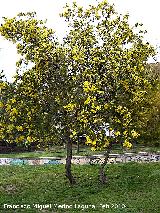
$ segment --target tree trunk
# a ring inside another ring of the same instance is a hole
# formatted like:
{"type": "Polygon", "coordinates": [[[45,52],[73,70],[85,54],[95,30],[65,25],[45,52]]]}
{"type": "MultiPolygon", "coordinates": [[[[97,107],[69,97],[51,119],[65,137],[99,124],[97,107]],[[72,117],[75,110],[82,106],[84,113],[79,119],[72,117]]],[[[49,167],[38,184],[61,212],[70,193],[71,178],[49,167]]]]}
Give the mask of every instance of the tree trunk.
{"type": "Polygon", "coordinates": [[[109,156],[112,146],[112,142],[110,142],[107,152],[105,154],[105,158],[103,164],[102,164],[100,169],[99,172],[99,179],[102,184],[104,184],[108,183],[108,178],[105,173],[105,167],[108,161],[109,156]]]}
{"type": "Polygon", "coordinates": [[[78,138],[77,145],[77,154],[79,154],[80,150],[79,140],[78,138]]]}
{"type": "Polygon", "coordinates": [[[70,138],[71,137],[68,137],[67,144],[67,155],[65,168],[66,170],[66,176],[68,179],[71,185],[75,184],[75,180],[72,175],[71,167],[72,153],[72,142],[70,138]]]}

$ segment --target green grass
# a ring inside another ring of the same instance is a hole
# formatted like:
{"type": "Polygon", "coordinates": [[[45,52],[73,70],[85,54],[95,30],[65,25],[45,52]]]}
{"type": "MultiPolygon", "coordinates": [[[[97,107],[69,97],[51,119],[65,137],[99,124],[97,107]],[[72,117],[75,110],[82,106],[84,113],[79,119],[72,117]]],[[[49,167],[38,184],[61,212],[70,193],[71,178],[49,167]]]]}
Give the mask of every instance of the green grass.
{"type": "MultiPolygon", "coordinates": [[[[29,158],[48,157],[65,157],[66,155],[66,150],[62,147],[64,146],[52,146],[49,151],[39,151],[31,152],[17,153],[1,154],[0,153],[0,158],[6,157],[9,158],[22,158],[24,157],[29,158]]],[[[158,147],[152,147],[139,145],[135,146],[130,150],[126,150],[121,147],[118,145],[114,145],[112,150],[111,153],[116,153],[133,152],[137,153],[140,151],[155,152],[160,151],[160,148],[158,147]]],[[[75,144],[73,147],[73,155],[77,155],[87,156],[99,154],[103,154],[105,151],[106,150],[98,151],[91,151],[90,147],[86,146],[81,146],[80,148],[80,152],[77,154],[77,148],[75,144]]]]}
{"type": "Polygon", "coordinates": [[[51,212],[56,213],[63,212],[67,213],[82,212],[95,212],[99,213],[103,212],[110,213],[159,213],[160,207],[159,199],[160,201],[160,164],[156,163],[145,164],[131,163],[124,164],[108,165],[107,170],[110,182],[107,186],[102,186],[98,180],[98,171],[99,167],[96,165],[91,166],[87,165],[83,166],[73,165],[73,172],[76,178],[77,182],[76,186],[71,187],[64,175],[64,165],[60,165],[52,166],[54,165],[40,166],[0,166],[0,213],[11,212],[22,213],[20,212],[31,213],[43,212],[47,213],[51,212]],[[53,208],[55,204],[61,204],[72,205],[76,204],[83,205],[95,205],[96,209],[89,208],[84,210],[76,208],[66,209],[55,208],[38,211],[32,207],[32,205],[36,203],[41,204],[52,204],[53,208]],[[23,209],[18,209],[15,211],[12,209],[3,209],[3,204],[26,204],[31,205],[31,210],[23,209]],[[101,209],[100,204],[108,204],[110,208],[101,209]],[[119,208],[113,208],[113,206],[119,208]],[[125,208],[121,208],[125,205],[125,208]]]}

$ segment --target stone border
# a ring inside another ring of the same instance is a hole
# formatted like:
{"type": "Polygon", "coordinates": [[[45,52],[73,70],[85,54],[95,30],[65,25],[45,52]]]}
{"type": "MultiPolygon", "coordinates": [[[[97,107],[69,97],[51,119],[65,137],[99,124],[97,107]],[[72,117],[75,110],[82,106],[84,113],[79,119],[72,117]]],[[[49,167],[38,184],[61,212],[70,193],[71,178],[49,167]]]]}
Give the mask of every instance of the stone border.
{"type": "MultiPolygon", "coordinates": [[[[143,163],[148,162],[160,162],[160,155],[158,154],[149,153],[145,152],[140,152],[137,154],[133,153],[115,154],[109,154],[109,157],[108,164],[122,163],[133,162],[138,162],[143,163]]],[[[65,164],[65,158],[53,157],[41,157],[39,158],[0,158],[0,165],[52,165],[65,164]]],[[[105,156],[103,155],[94,155],[92,156],[73,156],[72,161],[73,164],[83,165],[86,164],[90,165],[101,164],[103,163],[105,156]]]]}

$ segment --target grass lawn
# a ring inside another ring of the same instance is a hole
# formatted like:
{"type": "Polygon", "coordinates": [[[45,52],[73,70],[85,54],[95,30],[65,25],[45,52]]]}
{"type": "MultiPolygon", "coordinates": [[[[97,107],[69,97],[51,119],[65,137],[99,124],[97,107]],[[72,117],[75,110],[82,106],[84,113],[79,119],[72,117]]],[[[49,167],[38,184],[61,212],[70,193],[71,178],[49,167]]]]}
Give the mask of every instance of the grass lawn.
{"type": "MultiPolygon", "coordinates": [[[[25,157],[29,158],[48,157],[65,157],[66,155],[66,149],[63,148],[63,146],[53,146],[47,151],[41,151],[16,153],[2,154],[0,154],[0,158],[6,157],[9,158],[21,158],[25,157]]],[[[124,148],[118,145],[114,145],[112,150],[111,153],[118,153],[131,152],[138,153],[139,151],[154,152],[160,151],[160,148],[158,147],[151,147],[139,145],[133,147],[132,149],[128,150],[122,149],[124,148]]],[[[80,152],[77,154],[77,147],[75,144],[73,147],[73,155],[77,155],[87,156],[99,154],[103,154],[105,151],[106,150],[98,151],[91,151],[90,147],[86,146],[81,146],[80,148],[80,152]]]]}
{"type": "Polygon", "coordinates": [[[107,172],[110,179],[108,186],[102,186],[98,180],[98,165],[85,165],[81,166],[75,165],[73,167],[73,172],[77,179],[77,183],[75,186],[71,187],[64,175],[64,165],[31,166],[0,166],[0,213],[11,212],[20,213],[18,212],[30,213],[43,212],[47,213],[51,212],[54,213],[63,212],[67,213],[72,212],[94,212],[101,213],[99,212],[114,213],[160,213],[160,164],[156,163],[143,164],[133,163],[122,164],[108,165],[107,172]],[[16,211],[12,209],[4,209],[4,204],[18,204],[20,205],[25,204],[30,205],[31,209],[17,209],[16,211]],[[48,208],[38,211],[32,204],[51,204],[52,208],[51,210],[49,205],[48,208]],[[83,205],[90,205],[84,209],[82,211],[83,205]],[[62,206],[55,207],[57,204],[62,206]],[[103,209],[101,204],[104,204],[103,209]]]}

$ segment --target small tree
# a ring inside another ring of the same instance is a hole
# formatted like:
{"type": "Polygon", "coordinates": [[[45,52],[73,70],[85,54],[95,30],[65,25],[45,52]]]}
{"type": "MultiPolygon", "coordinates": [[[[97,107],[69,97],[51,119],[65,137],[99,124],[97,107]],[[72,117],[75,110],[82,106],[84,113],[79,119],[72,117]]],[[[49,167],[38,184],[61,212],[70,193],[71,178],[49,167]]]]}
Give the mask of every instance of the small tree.
{"type": "Polygon", "coordinates": [[[67,145],[66,174],[71,184],[76,183],[71,172],[72,146],[72,142],[76,140],[81,132],[86,135],[86,144],[90,145],[93,150],[106,148],[106,158],[100,170],[100,179],[102,183],[106,183],[106,177],[104,172],[104,168],[107,162],[113,141],[116,141],[129,149],[132,145],[132,140],[138,137],[139,134],[136,129],[136,116],[141,111],[144,106],[146,93],[152,87],[150,82],[145,78],[144,71],[148,57],[154,55],[154,49],[147,43],[143,42],[143,36],[144,32],[135,33],[135,30],[139,28],[138,24],[131,28],[128,23],[128,15],[122,16],[116,13],[113,5],[108,4],[105,0],[95,6],[91,6],[85,10],[74,3],[71,8],[66,4],[65,12],[61,15],[68,22],[69,32],[64,39],[62,44],[58,43],[52,30],[46,28],[42,21],[37,21],[34,13],[20,14],[15,18],[11,19],[4,18],[4,23],[0,28],[1,34],[6,38],[17,44],[17,50],[23,57],[17,65],[20,68],[22,64],[26,64],[30,61],[34,64],[33,68],[24,73],[21,77],[18,74],[16,80],[18,95],[23,100],[29,97],[26,103],[26,110],[30,113],[31,108],[34,107],[29,128],[28,127],[29,121],[26,121],[27,125],[25,129],[25,137],[35,138],[41,142],[45,139],[47,140],[57,136],[62,136],[67,145]],[[105,129],[114,130],[114,137],[108,137],[105,133],[105,129]],[[31,105],[27,104],[28,101],[31,105]]]}
{"type": "MultiPolygon", "coordinates": [[[[71,72],[74,80],[82,84],[83,96],[79,105],[74,101],[79,110],[77,119],[80,123],[86,134],[86,143],[92,146],[92,150],[107,148],[105,160],[100,170],[100,179],[103,184],[107,181],[104,173],[104,168],[108,160],[110,150],[111,150],[113,141],[116,141],[125,147],[130,148],[133,140],[139,136],[138,129],[137,117],[144,107],[147,94],[152,88],[153,83],[146,74],[145,70],[148,57],[154,55],[154,49],[147,43],[143,42],[143,36],[145,32],[138,28],[141,26],[137,23],[134,27],[130,27],[128,21],[128,15],[122,16],[116,13],[113,5],[109,5],[107,1],[103,1],[96,6],[91,6],[87,11],[73,3],[72,9],[67,4],[64,12],[62,15],[68,23],[70,31],[64,42],[65,45],[68,50],[68,56],[70,63],[71,72]],[[114,137],[107,137],[105,133],[104,129],[114,130],[114,137]],[[135,32],[139,29],[138,33],[135,32]]],[[[77,133],[79,128],[78,126],[77,133]]]]}

